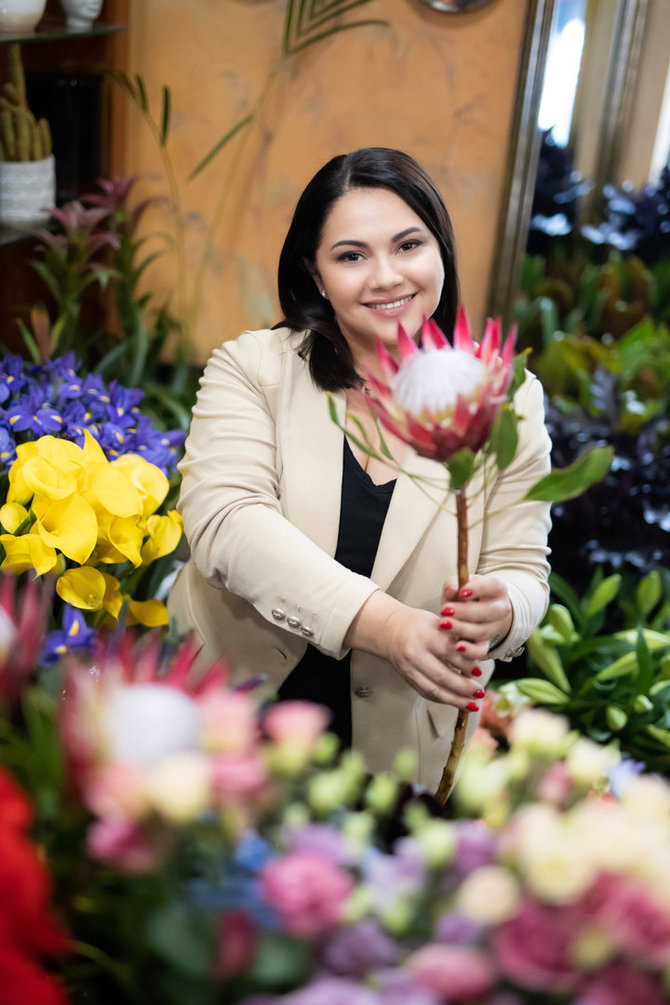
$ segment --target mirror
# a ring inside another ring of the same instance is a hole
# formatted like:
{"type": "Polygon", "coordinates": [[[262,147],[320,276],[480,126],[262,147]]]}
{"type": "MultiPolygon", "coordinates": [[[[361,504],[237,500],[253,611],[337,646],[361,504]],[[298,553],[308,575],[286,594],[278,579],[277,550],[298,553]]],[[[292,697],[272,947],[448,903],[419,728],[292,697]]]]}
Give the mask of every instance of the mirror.
{"type": "MultiPolygon", "coordinates": [[[[542,131],[552,125],[574,152],[574,168],[593,182],[590,199],[595,201],[605,184],[624,180],[619,174],[626,149],[636,142],[629,129],[636,88],[641,74],[641,52],[649,8],[656,19],[653,28],[670,29],[669,11],[655,0],[529,0],[507,169],[487,313],[492,316],[501,315],[507,325],[511,318],[526,246],[542,131]]],[[[660,116],[668,73],[668,48],[662,46],[659,59],[665,61],[663,68],[645,66],[645,71],[654,75],[661,90],[656,109],[660,116]]],[[[636,182],[643,185],[650,175],[636,182]]],[[[664,152],[667,161],[667,142],[664,152]]]]}

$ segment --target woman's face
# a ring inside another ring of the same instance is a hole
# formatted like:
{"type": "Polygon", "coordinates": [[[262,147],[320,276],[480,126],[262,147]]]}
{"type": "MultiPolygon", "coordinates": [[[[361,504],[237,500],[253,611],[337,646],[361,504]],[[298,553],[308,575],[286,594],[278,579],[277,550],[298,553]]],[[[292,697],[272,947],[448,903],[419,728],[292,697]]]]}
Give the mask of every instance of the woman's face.
{"type": "Polygon", "coordinates": [[[321,240],[316,253],[314,278],[320,290],[325,289],[341,331],[350,346],[356,368],[375,368],[377,337],[392,351],[396,348],[398,323],[412,336],[417,336],[424,316],[431,317],[440,299],[445,273],[438,242],[419,216],[395,192],[380,188],[350,190],[337,200],[326,219],[321,240]]]}

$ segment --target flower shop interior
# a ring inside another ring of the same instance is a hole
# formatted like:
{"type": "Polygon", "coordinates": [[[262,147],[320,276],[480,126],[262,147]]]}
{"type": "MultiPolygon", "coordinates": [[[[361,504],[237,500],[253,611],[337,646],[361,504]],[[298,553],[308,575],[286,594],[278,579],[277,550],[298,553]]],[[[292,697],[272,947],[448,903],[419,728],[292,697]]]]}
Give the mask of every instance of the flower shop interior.
{"type": "Polygon", "coordinates": [[[94,0],[3,0],[0,8],[0,1005],[104,1005],[108,1002],[200,1005],[664,1005],[670,998],[670,6],[664,0],[94,0]],[[448,800],[415,786],[412,752],[400,750],[390,770],[372,774],[357,751],[339,752],[318,706],[260,708],[253,687],[233,689],[224,659],[194,677],[195,642],[170,626],[165,599],[188,554],[178,509],[181,458],[203,365],[219,344],[280,321],[275,265],[303,181],[334,155],[369,145],[405,150],[424,166],[443,194],[455,230],[461,297],[476,339],[493,316],[516,331],[516,351],[543,385],[552,466],[543,497],[552,503],[550,598],[546,614],[516,659],[498,664],[448,800]]]}

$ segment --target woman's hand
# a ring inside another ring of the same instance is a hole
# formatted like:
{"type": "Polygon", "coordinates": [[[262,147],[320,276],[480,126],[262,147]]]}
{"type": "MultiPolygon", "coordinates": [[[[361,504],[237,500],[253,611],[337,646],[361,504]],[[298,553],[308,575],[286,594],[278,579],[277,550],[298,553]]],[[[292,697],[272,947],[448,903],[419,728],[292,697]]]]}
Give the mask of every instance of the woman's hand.
{"type": "Polygon", "coordinates": [[[488,651],[507,635],[512,625],[513,612],[506,585],[494,574],[482,575],[473,575],[459,591],[456,584],[448,583],[444,584],[441,627],[449,636],[456,650],[457,656],[453,662],[456,667],[464,672],[468,672],[473,663],[487,658],[488,651]]]}
{"type": "Polygon", "coordinates": [[[378,590],[368,598],[349,628],[345,641],[347,645],[370,652],[388,660],[399,674],[424,698],[471,711],[478,711],[476,700],[484,696],[479,683],[468,676],[476,663],[473,659],[467,660],[457,649],[459,642],[440,627],[440,618],[426,611],[409,607],[378,590]]]}

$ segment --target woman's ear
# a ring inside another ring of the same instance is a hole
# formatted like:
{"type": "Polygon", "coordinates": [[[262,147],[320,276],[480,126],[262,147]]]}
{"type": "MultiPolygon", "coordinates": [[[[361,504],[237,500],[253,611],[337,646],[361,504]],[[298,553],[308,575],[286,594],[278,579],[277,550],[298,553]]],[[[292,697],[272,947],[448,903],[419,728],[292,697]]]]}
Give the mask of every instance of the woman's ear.
{"type": "Polygon", "coordinates": [[[302,262],[316,284],[318,290],[321,291],[323,284],[318,270],[315,263],[311,262],[304,258],[302,262]]]}

